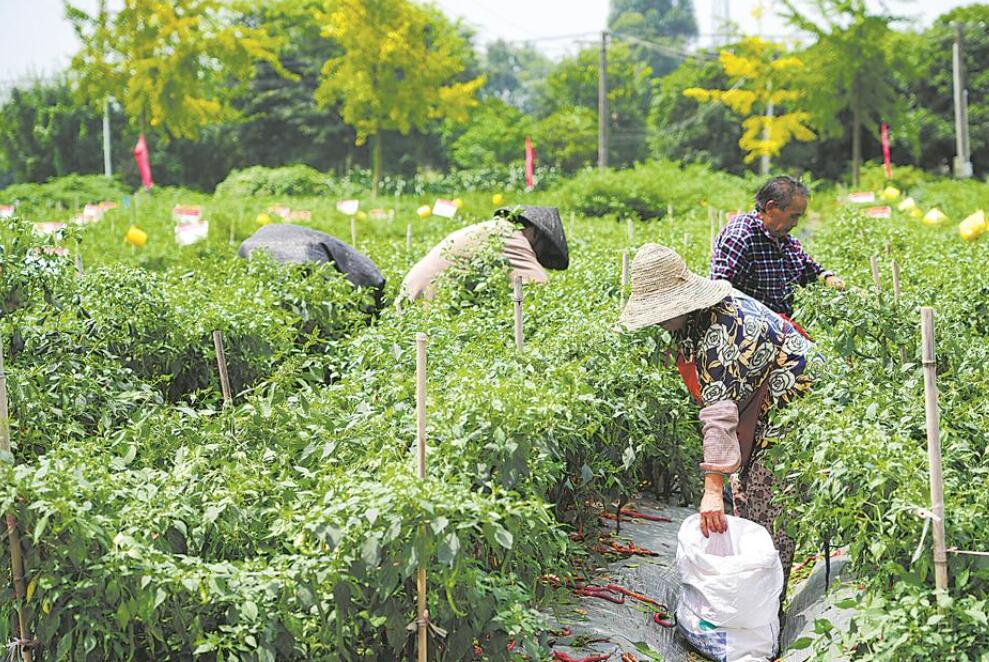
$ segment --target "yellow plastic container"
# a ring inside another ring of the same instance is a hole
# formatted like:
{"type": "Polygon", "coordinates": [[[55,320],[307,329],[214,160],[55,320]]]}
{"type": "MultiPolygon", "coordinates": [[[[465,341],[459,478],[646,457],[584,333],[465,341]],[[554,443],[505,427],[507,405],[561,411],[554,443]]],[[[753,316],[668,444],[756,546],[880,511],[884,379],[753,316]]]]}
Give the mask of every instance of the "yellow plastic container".
{"type": "Polygon", "coordinates": [[[879,198],[884,201],[889,202],[897,200],[901,196],[901,191],[895,187],[891,186],[888,186],[879,194],[879,198]]]}
{"type": "Polygon", "coordinates": [[[915,201],[912,197],[907,197],[898,204],[897,209],[904,212],[912,212],[918,209],[918,206],[915,201]]]}
{"type": "Polygon", "coordinates": [[[986,215],[984,210],[979,210],[964,219],[959,225],[959,230],[960,234],[965,240],[970,241],[978,239],[987,229],[987,222],[986,215]]]}
{"type": "Polygon", "coordinates": [[[128,228],[124,238],[124,242],[131,245],[139,248],[146,245],[148,238],[148,233],[133,225],[128,228]]]}
{"type": "Polygon", "coordinates": [[[432,208],[428,205],[424,205],[419,207],[417,211],[418,216],[423,219],[427,218],[432,215],[432,208]]]}
{"type": "Polygon", "coordinates": [[[256,224],[259,226],[264,226],[272,222],[271,217],[266,212],[262,212],[257,215],[256,220],[256,224]]]}
{"type": "Polygon", "coordinates": [[[947,220],[947,216],[937,208],[932,208],[922,217],[922,222],[927,225],[938,225],[947,220]]]}
{"type": "Polygon", "coordinates": [[[452,204],[459,210],[463,209],[464,205],[464,201],[460,198],[455,198],[452,200],[452,204]]]}
{"type": "Polygon", "coordinates": [[[504,204],[505,199],[503,194],[498,193],[491,196],[493,197],[491,199],[493,205],[498,206],[504,204]]]}

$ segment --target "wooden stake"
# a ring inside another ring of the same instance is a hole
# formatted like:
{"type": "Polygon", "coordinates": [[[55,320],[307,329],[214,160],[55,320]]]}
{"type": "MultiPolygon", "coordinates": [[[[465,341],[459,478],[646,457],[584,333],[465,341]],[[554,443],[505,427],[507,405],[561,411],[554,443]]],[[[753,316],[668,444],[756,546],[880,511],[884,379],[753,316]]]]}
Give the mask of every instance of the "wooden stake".
{"type": "Polygon", "coordinates": [[[672,218],[673,214],[673,207],[671,203],[668,203],[667,208],[667,217],[672,218]]]}
{"type": "Polygon", "coordinates": [[[627,226],[628,242],[633,245],[634,242],[634,224],[632,219],[628,217],[627,222],[627,226]]]}
{"type": "Polygon", "coordinates": [[[232,406],[232,397],[222,336],[221,330],[213,330],[213,340],[216,353],[221,385],[221,390],[225,408],[232,406]]]}
{"type": "Polygon", "coordinates": [[[875,288],[877,292],[881,292],[881,282],[879,273],[878,260],[877,256],[870,256],[870,262],[871,270],[875,288]]]}
{"type": "Polygon", "coordinates": [[[930,473],[931,509],[934,518],[932,523],[934,544],[935,582],[937,591],[947,591],[948,584],[946,546],[945,539],[943,482],[941,460],[938,393],[936,382],[936,363],[933,309],[929,307],[921,307],[922,360],[925,388],[925,409],[930,473]]]}
{"type": "MultiPolygon", "coordinates": [[[[901,290],[898,264],[894,258],[891,262],[893,291],[894,299],[894,305],[898,308],[900,304],[901,290]]],[[[900,346],[899,351],[901,359],[901,364],[906,364],[908,360],[906,347],[900,346]]]]}
{"type": "MultiPolygon", "coordinates": [[[[420,332],[415,335],[416,349],[416,377],[417,454],[418,476],[421,481],[425,481],[426,473],[426,346],[427,338],[426,334],[420,332]]],[[[418,662],[427,662],[427,628],[428,616],[426,596],[426,559],[420,558],[417,579],[417,618],[418,662]]],[[[421,533],[425,534],[425,528],[421,533]]]]}
{"type": "Polygon", "coordinates": [[[521,276],[516,276],[514,280],[514,290],[513,294],[515,327],[515,339],[517,350],[522,351],[524,347],[522,308],[522,302],[523,298],[522,289],[522,280],[521,276]]]}
{"type": "Polygon", "coordinates": [[[629,285],[629,254],[628,249],[622,252],[621,271],[621,307],[624,309],[626,292],[629,285]]]}
{"type": "Polygon", "coordinates": [[[81,243],[77,236],[75,244],[76,244],[75,256],[74,257],[76,272],[77,270],[77,276],[81,277],[83,274],[83,264],[81,254],[81,243]]]}
{"type": "Polygon", "coordinates": [[[900,302],[901,290],[898,264],[894,258],[891,262],[892,278],[894,301],[898,306],[900,302]]]}
{"type": "Polygon", "coordinates": [[[408,222],[406,232],[406,251],[411,253],[412,243],[412,224],[408,222]]]}
{"type": "Polygon", "coordinates": [[[568,238],[574,238],[574,221],[575,213],[571,211],[569,219],[569,225],[568,238]]]}
{"type": "Polygon", "coordinates": [[[351,216],[350,220],[351,238],[351,245],[356,248],[357,244],[357,239],[356,220],[354,216],[351,216]]]}
{"type": "MultiPolygon", "coordinates": [[[[25,615],[26,588],[24,575],[23,554],[16,518],[12,512],[7,512],[5,516],[11,559],[11,566],[15,595],[19,603],[17,607],[17,614],[20,639],[25,642],[31,642],[30,632],[25,615]]],[[[2,344],[0,342],[0,450],[7,454],[11,454],[9,420],[9,410],[2,344]]],[[[31,662],[32,656],[30,648],[21,647],[21,654],[24,662],[31,662]]]]}

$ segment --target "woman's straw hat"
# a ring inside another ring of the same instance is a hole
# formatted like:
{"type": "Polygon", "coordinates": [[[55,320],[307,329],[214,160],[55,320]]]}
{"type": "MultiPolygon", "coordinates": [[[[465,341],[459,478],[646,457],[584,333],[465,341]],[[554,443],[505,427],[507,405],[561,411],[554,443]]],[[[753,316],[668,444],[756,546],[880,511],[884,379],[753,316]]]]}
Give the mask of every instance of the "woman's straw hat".
{"type": "Polygon", "coordinates": [[[727,297],[732,291],[731,282],[724,280],[711,280],[692,274],[684,261],[673,249],[657,244],[649,243],[642,246],[635,255],[631,267],[632,294],[622,313],[619,324],[632,331],[660,323],[694,311],[710,307],[727,297]]]}

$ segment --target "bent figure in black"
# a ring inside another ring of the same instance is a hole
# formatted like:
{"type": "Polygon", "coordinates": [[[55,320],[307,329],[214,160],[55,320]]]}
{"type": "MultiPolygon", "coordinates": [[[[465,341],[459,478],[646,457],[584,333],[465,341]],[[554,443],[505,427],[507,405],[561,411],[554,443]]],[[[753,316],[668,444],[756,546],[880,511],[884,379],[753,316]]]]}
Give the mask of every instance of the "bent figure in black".
{"type": "Polygon", "coordinates": [[[248,258],[256,250],[263,250],[280,263],[330,263],[354,285],[373,289],[376,309],[381,308],[385,279],[373,261],[349,245],[325,233],[308,228],[291,224],[271,224],[262,227],[242,243],[238,251],[240,257],[248,258]]]}

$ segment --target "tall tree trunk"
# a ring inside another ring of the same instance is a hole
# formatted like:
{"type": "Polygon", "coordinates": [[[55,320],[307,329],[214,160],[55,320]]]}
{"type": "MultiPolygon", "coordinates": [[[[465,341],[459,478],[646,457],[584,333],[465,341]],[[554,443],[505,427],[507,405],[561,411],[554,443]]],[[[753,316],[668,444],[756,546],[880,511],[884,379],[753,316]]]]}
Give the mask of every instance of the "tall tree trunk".
{"type": "Polygon", "coordinates": [[[373,187],[372,192],[374,197],[377,197],[379,192],[379,183],[381,175],[381,135],[379,131],[372,136],[372,171],[373,187]]]}
{"type": "Polygon", "coordinates": [[[862,124],[861,109],[861,90],[860,77],[856,75],[853,87],[852,112],[853,113],[852,124],[852,181],[853,187],[858,188],[860,181],[861,147],[861,128],[862,124]]]}

